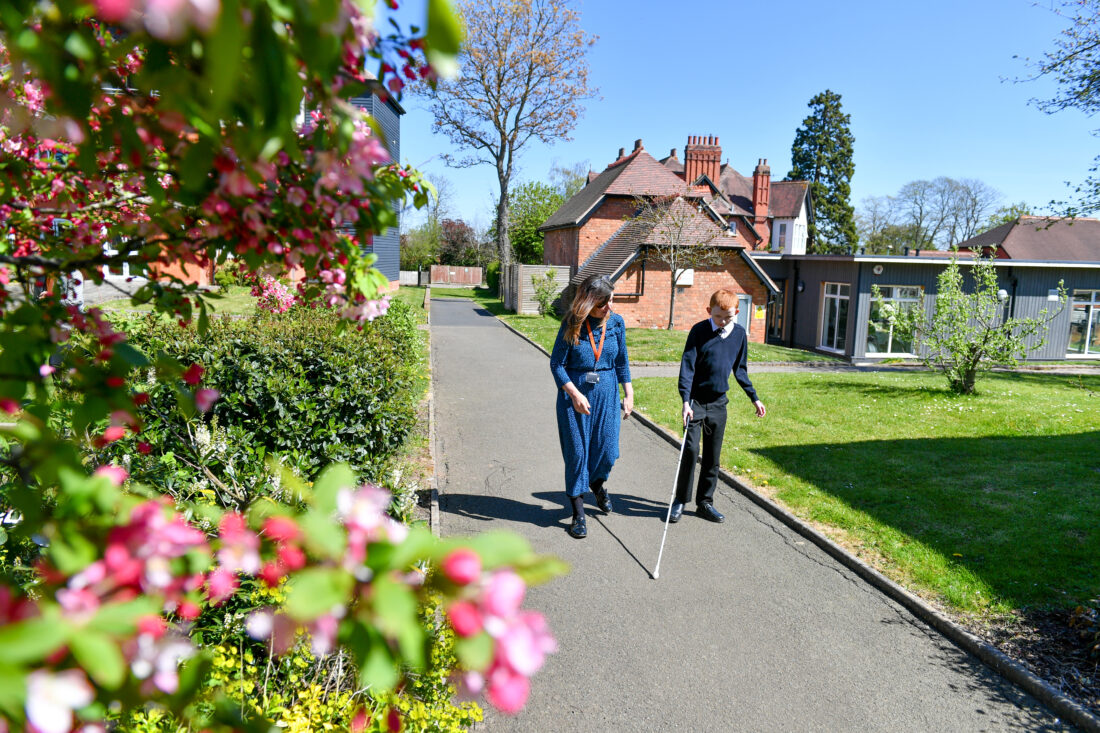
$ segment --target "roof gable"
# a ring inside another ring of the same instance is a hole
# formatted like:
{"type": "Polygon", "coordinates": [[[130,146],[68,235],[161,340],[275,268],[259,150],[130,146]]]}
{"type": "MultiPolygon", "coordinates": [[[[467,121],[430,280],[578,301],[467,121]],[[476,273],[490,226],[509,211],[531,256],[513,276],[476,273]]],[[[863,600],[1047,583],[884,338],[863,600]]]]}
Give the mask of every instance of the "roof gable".
{"type": "Polygon", "coordinates": [[[671,195],[683,192],[684,182],[640,147],[629,155],[615,161],[563,205],[539,227],[539,231],[579,225],[599,204],[603,197],[608,195],[637,196],[671,195]]]}
{"type": "Polygon", "coordinates": [[[972,250],[988,247],[1000,247],[1009,259],[1028,260],[1100,262],[1100,219],[1064,219],[1048,217],[1022,216],[1017,219],[982,233],[960,243],[958,248],[972,250]]]}

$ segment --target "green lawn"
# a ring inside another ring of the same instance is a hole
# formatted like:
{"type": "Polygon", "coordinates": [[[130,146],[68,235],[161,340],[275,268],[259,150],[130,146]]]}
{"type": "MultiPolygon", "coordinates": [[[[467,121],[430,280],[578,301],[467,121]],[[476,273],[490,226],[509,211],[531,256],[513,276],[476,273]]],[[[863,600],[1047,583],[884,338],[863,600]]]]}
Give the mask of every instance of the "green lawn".
{"type": "MultiPolygon", "coordinates": [[[[762,373],[752,378],[770,414],[758,421],[743,396],[733,397],[722,457],[723,466],[782,502],[796,514],[815,523],[898,582],[964,613],[999,615],[1024,607],[1068,606],[1100,596],[1100,420],[1100,376],[1060,376],[1022,373],[989,375],[979,382],[980,394],[966,399],[949,394],[940,375],[925,372],[848,374],[762,373]]],[[[637,407],[679,434],[680,404],[673,378],[648,378],[634,381],[637,407]]]]}
{"type": "MultiPolygon", "coordinates": [[[[212,315],[247,315],[256,312],[256,298],[252,296],[250,287],[244,286],[230,286],[226,292],[219,289],[213,290],[204,294],[212,315]]],[[[133,306],[129,298],[104,302],[100,306],[103,310],[148,312],[152,310],[151,304],[133,306]]]]}

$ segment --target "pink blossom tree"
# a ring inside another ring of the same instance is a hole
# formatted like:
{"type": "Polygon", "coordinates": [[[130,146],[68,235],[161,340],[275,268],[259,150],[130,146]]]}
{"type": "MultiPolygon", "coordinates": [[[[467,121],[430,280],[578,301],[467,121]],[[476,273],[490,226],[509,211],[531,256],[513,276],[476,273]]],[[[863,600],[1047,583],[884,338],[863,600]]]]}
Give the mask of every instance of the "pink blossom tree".
{"type": "MultiPolygon", "coordinates": [[[[171,502],[151,487],[133,486],[123,466],[85,466],[87,451],[142,432],[139,408],[150,399],[135,377],[149,373],[178,390],[181,406],[205,412],[221,395],[203,385],[203,368],[141,354],[99,310],[81,311],[66,295],[72,279],[102,280],[100,267],[126,264],[152,274],[172,265],[223,263],[230,254],[246,272],[273,275],[301,266],[309,276],[294,297],[334,308],[345,318],[362,321],[385,313],[377,290],[384,281],[361,243],[395,223],[392,201],[408,197],[423,206],[428,194],[421,175],[390,160],[374,122],[346,102],[352,95],[399,93],[408,80],[433,78],[458,52],[459,28],[444,0],[429,0],[427,28],[383,37],[354,0],[289,3],[261,0],[8,0],[0,15],[0,353],[0,538],[33,538],[42,547],[30,581],[16,582],[0,567],[0,729],[95,730],[108,709],[154,701],[184,716],[205,651],[187,632],[202,610],[226,603],[247,579],[288,588],[285,605],[255,613],[248,630],[279,649],[304,632],[319,653],[340,643],[361,664],[361,681],[377,690],[395,689],[404,674],[427,664],[417,609],[437,594],[449,605],[465,686],[509,713],[523,706],[531,676],[555,645],[540,614],[520,608],[526,584],[559,572],[556,562],[536,557],[518,538],[480,537],[463,546],[399,524],[387,517],[388,494],[373,486],[356,486],[349,470],[337,466],[324,473],[298,508],[269,503],[240,514],[171,502]]],[[[204,331],[212,308],[196,287],[164,276],[139,289],[133,297],[204,331]]],[[[240,720],[202,720],[210,730],[240,729],[240,720]]]]}

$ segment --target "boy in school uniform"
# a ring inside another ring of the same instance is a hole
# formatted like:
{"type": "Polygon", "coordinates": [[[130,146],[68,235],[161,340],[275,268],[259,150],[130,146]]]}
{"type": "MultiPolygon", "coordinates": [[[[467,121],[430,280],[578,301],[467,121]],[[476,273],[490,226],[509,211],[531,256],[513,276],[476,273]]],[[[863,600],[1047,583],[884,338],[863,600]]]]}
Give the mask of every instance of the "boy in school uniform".
{"type": "Polygon", "coordinates": [[[689,502],[695,465],[701,449],[702,463],[696,496],[697,515],[714,522],[724,522],[724,517],[713,505],[726,421],[727,392],[731,373],[754,406],[757,417],[764,417],[766,410],[747,375],[747,332],[734,320],[739,308],[736,293],[721,288],[712,294],[709,305],[710,317],[694,325],[688,335],[681,362],[678,387],[683,403],[683,421],[688,427],[677,484],[676,497],[671,509],[669,522],[678,522],[682,516],[684,505],[689,502]]]}

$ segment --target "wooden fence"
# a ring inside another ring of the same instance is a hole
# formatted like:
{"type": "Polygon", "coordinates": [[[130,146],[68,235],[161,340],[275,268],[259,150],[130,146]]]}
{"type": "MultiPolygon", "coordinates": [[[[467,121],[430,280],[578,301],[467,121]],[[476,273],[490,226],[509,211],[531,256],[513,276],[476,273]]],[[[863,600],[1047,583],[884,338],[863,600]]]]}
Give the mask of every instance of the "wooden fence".
{"type": "Polygon", "coordinates": [[[554,273],[555,293],[559,293],[568,285],[571,274],[571,268],[567,266],[553,266],[513,264],[504,269],[501,274],[501,298],[506,309],[521,314],[538,314],[538,306],[532,276],[541,281],[549,271],[554,273]]]}
{"type": "Polygon", "coordinates": [[[481,284],[483,275],[482,267],[464,267],[441,265],[431,265],[431,284],[454,284],[467,285],[473,287],[481,284]]]}

